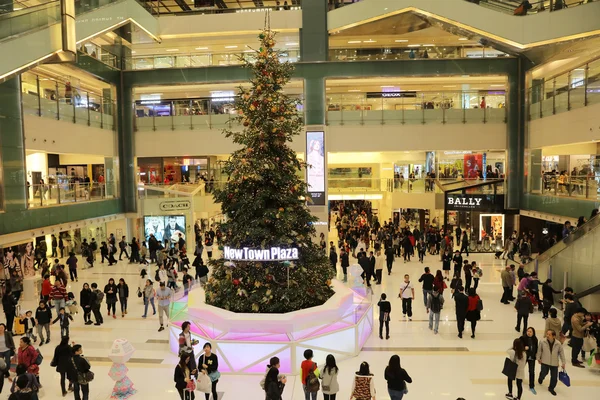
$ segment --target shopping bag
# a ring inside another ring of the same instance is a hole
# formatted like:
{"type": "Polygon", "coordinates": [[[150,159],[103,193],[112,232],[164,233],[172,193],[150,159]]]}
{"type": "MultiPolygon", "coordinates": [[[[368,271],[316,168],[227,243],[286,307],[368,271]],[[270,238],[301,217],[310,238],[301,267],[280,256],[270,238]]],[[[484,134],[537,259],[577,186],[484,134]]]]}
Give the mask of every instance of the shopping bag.
{"type": "Polygon", "coordinates": [[[562,382],[565,386],[570,387],[571,383],[570,382],[570,378],[566,371],[566,370],[563,369],[563,370],[559,372],[559,376],[558,377],[560,382],[562,382]]]}
{"type": "Polygon", "coordinates": [[[201,392],[206,393],[210,393],[212,389],[212,385],[210,377],[206,374],[204,373],[200,373],[198,377],[197,382],[196,389],[201,392]]]}
{"type": "Polygon", "coordinates": [[[596,339],[592,336],[588,334],[588,335],[583,338],[583,340],[582,351],[587,352],[591,351],[595,349],[596,349],[596,339]]]}
{"type": "Polygon", "coordinates": [[[508,379],[514,380],[515,379],[518,366],[514,361],[513,362],[509,357],[505,358],[504,366],[502,372],[502,374],[508,377],[508,379]]]}
{"type": "Polygon", "coordinates": [[[595,358],[596,349],[594,349],[590,351],[590,355],[587,360],[588,367],[589,366],[591,366],[595,358]]]}

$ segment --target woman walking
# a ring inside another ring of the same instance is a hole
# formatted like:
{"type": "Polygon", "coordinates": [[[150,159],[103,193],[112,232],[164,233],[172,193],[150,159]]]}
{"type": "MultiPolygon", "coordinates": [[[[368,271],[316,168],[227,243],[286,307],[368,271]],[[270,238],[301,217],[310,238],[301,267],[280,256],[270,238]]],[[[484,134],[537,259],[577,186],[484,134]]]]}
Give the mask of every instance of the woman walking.
{"type": "Polygon", "coordinates": [[[356,372],[351,391],[353,400],[375,400],[375,387],[374,383],[373,376],[370,372],[369,364],[366,362],[362,362],[358,372],[356,372]]]}
{"type": "Polygon", "coordinates": [[[116,313],[117,291],[117,287],[113,278],[110,278],[107,285],[105,285],[104,290],[106,297],[106,302],[107,306],[108,316],[110,316],[112,311],[113,318],[117,319],[116,318],[116,313]]]}
{"type": "Polygon", "coordinates": [[[82,289],[80,293],[80,304],[83,310],[83,314],[85,325],[90,325],[94,322],[91,321],[92,306],[93,306],[95,296],[92,292],[88,283],[84,283],[82,289]]]}
{"type": "Polygon", "coordinates": [[[520,400],[522,395],[523,390],[522,386],[522,382],[524,378],[525,366],[527,363],[527,358],[523,344],[520,338],[518,338],[513,341],[513,347],[507,351],[510,360],[517,364],[517,368],[515,376],[515,379],[508,377],[508,388],[509,390],[505,397],[508,399],[520,400]],[[513,397],[513,380],[515,380],[518,392],[516,397],[513,397]]]}
{"type": "Polygon", "coordinates": [[[174,373],[174,378],[175,386],[180,396],[181,400],[194,400],[195,396],[194,392],[195,388],[194,382],[192,377],[197,373],[197,369],[190,370],[188,365],[190,364],[190,354],[185,353],[181,354],[179,362],[176,367],[174,373]]]}
{"type": "Polygon", "coordinates": [[[555,290],[552,286],[552,279],[547,279],[542,285],[543,307],[542,309],[543,313],[543,318],[546,319],[548,318],[549,311],[554,304],[554,294],[559,294],[563,292],[559,290],[555,290]]]}
{"type": "Polygon", "coordinates": [[[69,337],[63,337],[59,345],[55,349],[53,358],[50,364],[51,366],[56,367],[56,371],[60,374],[60,382],[63,398],[68,393],[65,381],[68,377],[69,379],[68,391],[73,391],[73,384],[71,381],[73,366],[71,361],[73,354],[72,348],[69,344],[69,337]]]}
{"type": "Polygon", "coordinates": [[[126,313],[127,315],[127,307],[128,303],[127,302],[129,295],[129,289],[123,278],[119,278],[119,283],[117,286],[117,291],[121,308],[122,317],[123,319],[126,313]]]}
{"type": "Polygon", "coordinates": [[[336,363],[335,357],[330,353],[326,358],[325,366],[320,376],[322,380],[322,387],[324,398],[324,400],[336,400],[336,394],[339,392],[338,375],[339,370],[336,363]]]}
{"type": "Polygon", "coordinates": [[[401,368],[399,355],[393,355],[390,359],[388,365],[385,370],[384,375],[387,382],[388,391],[391,400],[402,400],[403,396],[408,393],[407,383],[412,383],[412,379],[403,368],[401,368]]]}
{"type": "MultiPolygon", "coordinates": [[[[216,355],[211,352],[212,348],[211,344],[207,342],[203,347],[203,353],[200,357],[198,361],[200,365],[202,370],[210,377],[212,384],[212,390],[213,400],[218,400],[218,396],[216,387],[220,376],[220,372],[218,370],[218,359],[216,355]]],[[[206,393],[205,396],[206,400],[209,400],[210,396],[210,393],[206,393]]]]}
{"type": "Polygon", "coordinates": [[[146,279],[144,288],[143,289],[144,311],[142,318],[146,318],[148,310],[148,305],[151,304],[153,309],[153,315],[157,314],[156,313],[156,308],[154,303],[154,299],[156,296],[156,292],[150,279],[146,279]]]}
{"type": "Polygon", "coordinates": [[[91,371],[91,366],[88,360],[83,355],[83,347],[79,344],[77,344],[72,347],[73,353],[72,361],[73,369],[73,374],[72,378],[74,389],[74,394],[75,400],[89,400],[89,380],[86,384],[79,380],[79,376],[87,377],[87,376],[91,371]],[[81,396],[79,395],[81,390],[81,396]]]}
{"type": "Polygon", "coordinates": [[[475,334],[477,322],[481,317],[480,312],[483,305],[480,298],[476,293],[476,290],[473,288],[469,288],[468,303],[466,318],[471,323],[471,327],[472,333],[471,338],[475,338],[475,334]]]}
{"type": "Polygon", "coordinates": [[[270,360],[269,365],[267,365],[267,373],[265,377],[265,381],[264,388],[266,395],[266,400],[281,400],[283,391],[285,387],[287,380],[285,376],[279,376],[280,361],[278,357],[272,357],[270,360]]]}
{"type": "Polygon", "coordinates": [[[534,395],[537,394],[535,388],[535,371],[536,359],[538,348],[538,341],[534,327],[528,327],[526,334],[521,337],[521,341],[523,345],[526,352],[526,358],[528,366],[529,372],[529,386],[530,390],[534,395]]]}

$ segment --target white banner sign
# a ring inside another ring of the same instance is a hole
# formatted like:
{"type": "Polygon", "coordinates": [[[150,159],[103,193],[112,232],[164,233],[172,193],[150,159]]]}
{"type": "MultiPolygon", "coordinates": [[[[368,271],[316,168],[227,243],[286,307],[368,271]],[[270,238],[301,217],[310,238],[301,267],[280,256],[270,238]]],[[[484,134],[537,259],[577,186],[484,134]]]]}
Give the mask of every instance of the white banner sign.
{"type": "Polygon", "coordinates": [[[297,248],[290,248],[272,247],[269,249],[255,249],[246,247],[242,248],[233,248],[225,246],[223,250],[223,257],[228,260],[247,261],[285,261],[298,260],[299,256],[299,252],[297,248]]]}

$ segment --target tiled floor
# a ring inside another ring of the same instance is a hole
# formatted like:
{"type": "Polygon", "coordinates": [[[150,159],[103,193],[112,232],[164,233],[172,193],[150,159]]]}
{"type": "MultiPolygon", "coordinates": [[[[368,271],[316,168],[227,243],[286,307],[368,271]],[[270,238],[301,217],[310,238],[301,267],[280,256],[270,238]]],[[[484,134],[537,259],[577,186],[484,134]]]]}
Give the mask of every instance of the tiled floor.
{"type": "MultiPolygon", "coordinates": [[[[447,291],[439,334],[435,335],[427,329],[427,317],[418,284],[413,310],[415,314],[411,322],[402,319],[400,302],[397,297],[402,277],[407,272],[415,282],[422,272],[423,266],[430,266],[434,271],[442,266],[437,257],[427,255],[424,265],[414,261],[404,264],[401,260],[395,261],[392,276],[385,275],[381,286],[373,286],[373,301],[376,302],[382,292],[388,293],[392,303],[391,340],[380,340],[374,332],[359,356],[339,363],[341,389],[337,399],[348,399],[353,376],[361,361],[369,362],[375,377],[377,400],[388,399],[383,371],[391,355],[399,353],[403,366],[414,379],[406,399],[455,399],[461,396],[468,400],[503,399],[507,389],[501,372],[506,350],[516,336],[514,329],[516,316],[513,307],[499,303],[501,292],[499,280],[502,263],[490,255],[473,255],[468,259],[480,262],[484,271],[479,291],[483,299],[485,309],[474,340],[467,335],[462,339],[457,338],[453,304],[447,291]]],[[[83,282],[97,282],[102,288],[111,276],[117,280],[123,276],[130,286],[129,313],[125,318],[107,318],[104,310],[105,324],[100,327],[83,325],[81,314],[76,316],[71,329],[73,340],[83,345],[85,354],[90,357],[96,379],[91,385],[91,399],[109,399],[113,382],[106,374],[111,364],[107,357],[109,346],[115,338],[127,338],[136,348],[129,375],[138,390],[133,399],[178,399],[172,379],[176,357],[167,350],[168,331],[159,333],[157,317],[142,319],[142,305],[136,294],[138,266],[121,262],[115,266],[98,265],[93,269],[80,271],[80,282],[69,285],[68,290],[78,294],[83,282]]],[[[265,398],[259,386],[260,376],[223,375],[217,387],[224,400],[260,400],[265,398]]],[[[557,390],[560,398],[597,398],[600,388],[600,368],[582,369],[568,368],[573,385],[570,389],[559,383],[557,390]]],[[[45,358],[41,371],[41,380],[44,385],[44,399],[60,399],[59,376],[49,365],[59,334],[58,327],[54,325],[52,343],[41,348],[45,358]]],[[[305,399],[297,377],[289,377],[283,396],[285,400],[305,399]]],[[[537,397],[528,391],[526,381],[524,399],[554,399],[544,387],[538,387],[537,397]]],[[[540,331],[544,325],[540,314],[536,313],[530,319],[530,324],[540,331]]],[[[0,398],[7,398],[8,387],[6,387],[0,398]]],[[[23,309],[33,308],[33,304],[24,303],[23,309]]]]}

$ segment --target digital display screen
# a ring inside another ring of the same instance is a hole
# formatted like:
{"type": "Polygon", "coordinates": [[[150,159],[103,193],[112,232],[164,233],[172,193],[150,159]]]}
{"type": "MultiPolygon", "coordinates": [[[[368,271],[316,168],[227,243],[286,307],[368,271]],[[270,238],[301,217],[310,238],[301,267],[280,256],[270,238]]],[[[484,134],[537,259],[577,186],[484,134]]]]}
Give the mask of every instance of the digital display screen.
{"type": "Polygon", "coordinates": [[[306,154],[308,191],[311,198],[309,201],[309,205],[325,205],[326,198],[325,191],[325,159],[324,136],[324,131],[306,131],[306,137],[307,149],[306,154]]]}
{"type": "Polygon", "coordinates": [[[168,239],[172,243],[179,241],[179,233],[182,234],[183,239],[186,239],[186,220],[185,216],[179,215],[170,215],[166,216],[144,216],[144,228],[146,241],[152,233],[159,242],[163,242],[168,239]]]}

